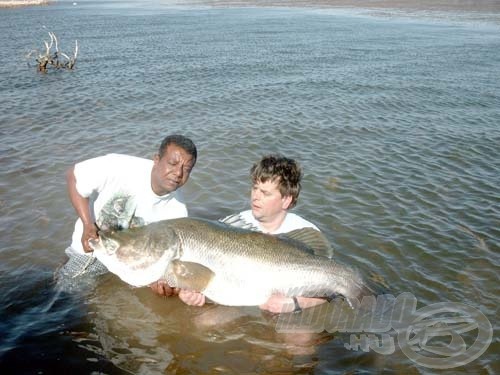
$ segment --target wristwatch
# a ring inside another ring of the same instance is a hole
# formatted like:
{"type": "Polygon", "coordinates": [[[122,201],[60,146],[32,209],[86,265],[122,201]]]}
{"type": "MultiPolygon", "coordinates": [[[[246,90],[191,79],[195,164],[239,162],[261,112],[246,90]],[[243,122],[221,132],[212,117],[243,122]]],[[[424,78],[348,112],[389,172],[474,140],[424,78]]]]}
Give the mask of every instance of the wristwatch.
{"type": "Polygon", "coordinates": [[[302,308],[301,308],[297,299],[297,297],[293,296],[292,298],[294,305],[294,310],[291,312],[296,313],[298,313],[302,311],[302,308]]]}

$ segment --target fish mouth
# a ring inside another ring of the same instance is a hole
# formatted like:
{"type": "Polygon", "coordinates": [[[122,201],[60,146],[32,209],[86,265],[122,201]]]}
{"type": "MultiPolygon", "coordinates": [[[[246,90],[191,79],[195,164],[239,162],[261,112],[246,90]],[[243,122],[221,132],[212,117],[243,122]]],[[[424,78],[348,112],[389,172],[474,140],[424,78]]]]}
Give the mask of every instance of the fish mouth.
{"type": "Polygon", "coordinates": [[[119,248],[119,244],[114,240],[106,237],[104,234],[100,234],[98,239],[90,239],[88,242],[93,251],[95,251],[109,255],[113,255],[118,249],[119,248]]]}

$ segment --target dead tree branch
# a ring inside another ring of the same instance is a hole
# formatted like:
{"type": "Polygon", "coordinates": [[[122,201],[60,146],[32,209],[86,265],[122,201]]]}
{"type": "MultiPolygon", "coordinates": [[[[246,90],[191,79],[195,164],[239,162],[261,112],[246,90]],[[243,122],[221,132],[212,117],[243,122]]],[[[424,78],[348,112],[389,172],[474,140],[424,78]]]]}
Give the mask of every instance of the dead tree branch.
{"type": "Polygon", "coordinates": [[[35,60],[37,63],[37,69],[39,72],[46,73],[50,67],[57,69],[66,69],[71,70],[75,67],[78,51],[78,43],[76,39],[75,44],[75,48],[72,56],[71,57],[64,53],[59,51],[59,42],[54,32],[48,32],[50,39],[50,43],[44,40],[45,49],[45,53],[41,53],[37,50],[33,50],[27,54],[26,58],[31,58],[32,55],[36,54],[35,60]],[[60,56],[64,57],[64,60],[60,60],[60,56]]]}

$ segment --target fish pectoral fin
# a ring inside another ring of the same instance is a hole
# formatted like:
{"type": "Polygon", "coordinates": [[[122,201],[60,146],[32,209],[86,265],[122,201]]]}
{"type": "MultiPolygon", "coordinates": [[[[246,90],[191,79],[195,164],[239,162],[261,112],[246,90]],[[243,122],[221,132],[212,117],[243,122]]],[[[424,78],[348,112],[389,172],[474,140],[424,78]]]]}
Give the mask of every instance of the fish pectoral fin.
{"type": "Polygon", "coordinates": [[[215,275],[215,273],[210,269],[198,263],[177,260],[173,260],[169,264],[166,271],[165,278],[170,286],[185,289],[201,292],[205,289],[215,275]]]}
{"type": "Polygon", "coordinates": [[[307,248],[312,250],[314,255],[324,256],[328,258],[332,258],[333,254],[333,250],[330,243],[323,233],[319,231],[309,227],[295,230],[282,234],[278,235],[279,237],[290,240],[299,242],[307,247],[307,248]]]}

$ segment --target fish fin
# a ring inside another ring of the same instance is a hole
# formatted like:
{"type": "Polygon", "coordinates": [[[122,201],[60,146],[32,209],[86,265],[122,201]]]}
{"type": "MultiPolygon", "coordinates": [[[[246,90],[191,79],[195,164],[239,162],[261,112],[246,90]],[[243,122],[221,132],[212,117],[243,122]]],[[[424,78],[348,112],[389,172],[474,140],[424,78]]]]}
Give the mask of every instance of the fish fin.
{"type": "Polygon", "coordinates": [[[261,231],[256,226],[250,223],[249,223],[242,218],[240,214],[234,214],[221,219],[218,220],[218,221],[225,224],[235,227],[243,229],[246,229],[254,231],[261,231]]]}
{"type": "Polygon", "coordinates": [[[298,242],[306,246],[305,251],[311,253],[315,255],[323,256],[329,258],[333,258],[333,249],[331,245],[325,235],[321,232],[312,228],[308,227],[299,229],[286,233],[278,235],[279,237],[298,242]]]}
{"type": "Polygon", "coordinates": [[[206,267],[198,263],[178,260],[174,260],[169,263],[165,274],[165,278],[170,286],[185,289],[201,292],[205,289],[215,275],[213,271],[206,267]]]}

